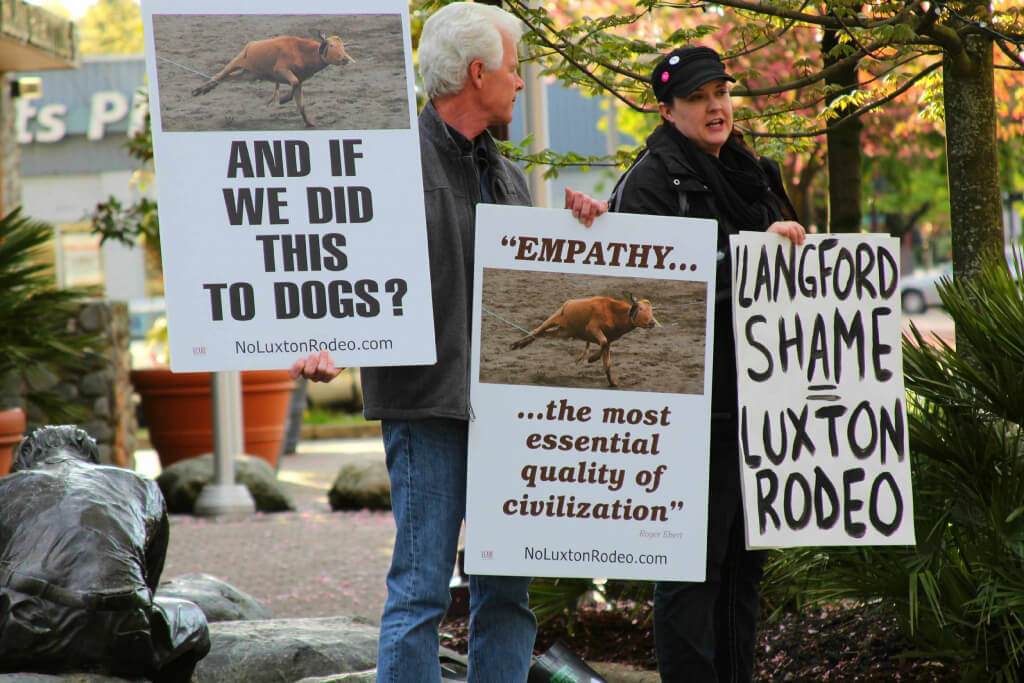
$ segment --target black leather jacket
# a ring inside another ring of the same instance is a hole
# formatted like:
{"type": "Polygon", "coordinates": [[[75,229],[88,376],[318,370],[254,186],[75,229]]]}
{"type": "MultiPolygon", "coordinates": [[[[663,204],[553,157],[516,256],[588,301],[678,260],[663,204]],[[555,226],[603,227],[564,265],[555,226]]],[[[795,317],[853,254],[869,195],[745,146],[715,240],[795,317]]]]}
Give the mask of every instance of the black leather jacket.
{"type": "MultiPolygon", "coordinates": [[[[419,116],[419,128],[437,360],[435,365],[378,367],[361,368],[365,416],[369,419],[407,420],[429,418],[449,418],[467,420],[469,416],[470,341],[476,206],[482,199],[479,173],[472,153],[465,153],[449,133],[432,103],[428,102],[419,116]]],[[[491,196],[496,204],[529,205],[531,201],[524,172],[501,155],[488,133],[484,132],[480,141],[488,160],[491,196]]]]}

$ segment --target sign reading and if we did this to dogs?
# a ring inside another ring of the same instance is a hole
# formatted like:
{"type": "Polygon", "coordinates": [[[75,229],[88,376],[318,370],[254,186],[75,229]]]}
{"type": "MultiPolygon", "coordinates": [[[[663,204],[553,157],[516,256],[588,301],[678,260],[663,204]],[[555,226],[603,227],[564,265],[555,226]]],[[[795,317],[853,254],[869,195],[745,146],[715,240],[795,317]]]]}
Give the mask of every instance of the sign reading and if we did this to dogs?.
{"type": "Polygon", "coordinates": [[[744,233],[731,237],[734,323],[738,364],[740,461],[748,547],[776,547],[830,545],[901,545],[914,543],[913,505],[902,366],[898,239],[884,235],[810,235],[800,248],[772,233],[744,233]]]}
{"type": "Polygon", "coordinates": [[[181,371],[285,368],[302,355],[327,349],[338,366],[434,363],[435,349],[407,3],[396,0],[306,1],[286,6],[261,0],[246,3],[242,14],[237,3],[184,0],[144,0],[143,9],[172,370],[181,371]]]}

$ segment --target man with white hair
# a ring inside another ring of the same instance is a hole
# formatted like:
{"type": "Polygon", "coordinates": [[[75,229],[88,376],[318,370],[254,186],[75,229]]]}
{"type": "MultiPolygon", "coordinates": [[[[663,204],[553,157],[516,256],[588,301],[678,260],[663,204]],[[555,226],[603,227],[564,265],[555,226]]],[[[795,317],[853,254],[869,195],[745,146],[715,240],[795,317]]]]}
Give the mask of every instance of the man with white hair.
{"type": "MultiPolygon", "coordinates": [[[[419,45],[419,68],[429,99],[418,118],[438,363],[431,366],[362,368],[365,417],[381,420],[397,531],[379,643],[377,681],[439,682],[438,628],[450,601],[449,585],[456,559],[458,538],[465,511],[472,287],[473,283],[475,209],[478,202],[528,206],[531,202],[523,171],[500,155],[486,128],[510,123],[517,92],[525,86],[518,72],[517,46],[523,29],[516,17],[493,6],[458,1],[439,10],[425,22],[419,45]]],[[[469,680],[497,683],[526,681],[537,625],[528,605],[528,577],[471,576],[470,585],[469,680]]],[[[325,351],[294,363],[291,374],[327,382],[339,372],[325,351]]],[[[567,190],[566,206],[586,226],[607,209],[607,204],[567,190]]]]}

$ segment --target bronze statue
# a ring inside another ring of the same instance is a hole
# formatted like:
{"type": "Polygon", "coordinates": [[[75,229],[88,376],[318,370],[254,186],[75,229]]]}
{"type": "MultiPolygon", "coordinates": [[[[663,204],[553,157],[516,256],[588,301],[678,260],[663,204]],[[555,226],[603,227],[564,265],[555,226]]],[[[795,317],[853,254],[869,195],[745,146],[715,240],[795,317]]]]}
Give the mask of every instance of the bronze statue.
{"type": "Polygon", "coordinates": [[[210,650],[207,618],[193,602],[172,598],[155,597],[170,535],[165,502],[156,483],[122,468],[100,465],[97,444],[84,430],[68,425],[39,428],[19,444],[10,474],[0,480],[0,672],[32,671],[50,673],[84,671],[126,676],[145,676],[157,682],[188,682],[196,663],[210,650]]]}

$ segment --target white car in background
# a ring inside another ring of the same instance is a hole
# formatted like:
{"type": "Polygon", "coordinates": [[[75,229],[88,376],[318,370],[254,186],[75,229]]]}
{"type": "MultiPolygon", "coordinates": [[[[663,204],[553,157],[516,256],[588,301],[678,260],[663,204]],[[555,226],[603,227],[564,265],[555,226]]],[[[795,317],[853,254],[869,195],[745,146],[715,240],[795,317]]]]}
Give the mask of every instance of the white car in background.
{"type": "Polygon", "coordinates": [[[904,314],[913,315],[923,313],[929,307],[941,306],[941,301],[938,294],[937,285],[943,277],[952,277],[952,262],[947,262],[931,268],[916,270],[910,275],[902,278],[900,282],[901,292],[901,305],[904,314]]]}
{"type": "MultiPolygon", "coordinates": [[[[921,269],[914,271],[911,275],[901,278],[901,305],[904,314],[913,315],[923,313],[927,308],[941,306],[942,302],[938,294],[937,286],[944,277],[952,278],[952,262],[946,262],[929,269],[921,269]]],[[[1019,248],[1005,250],[1006,261],[1011,274],[1016,280],[1017,274],[1015,267],[1014,250],[1016,250],[1018,259],[1024,268],[1024,257],[1019,248]]]]}

